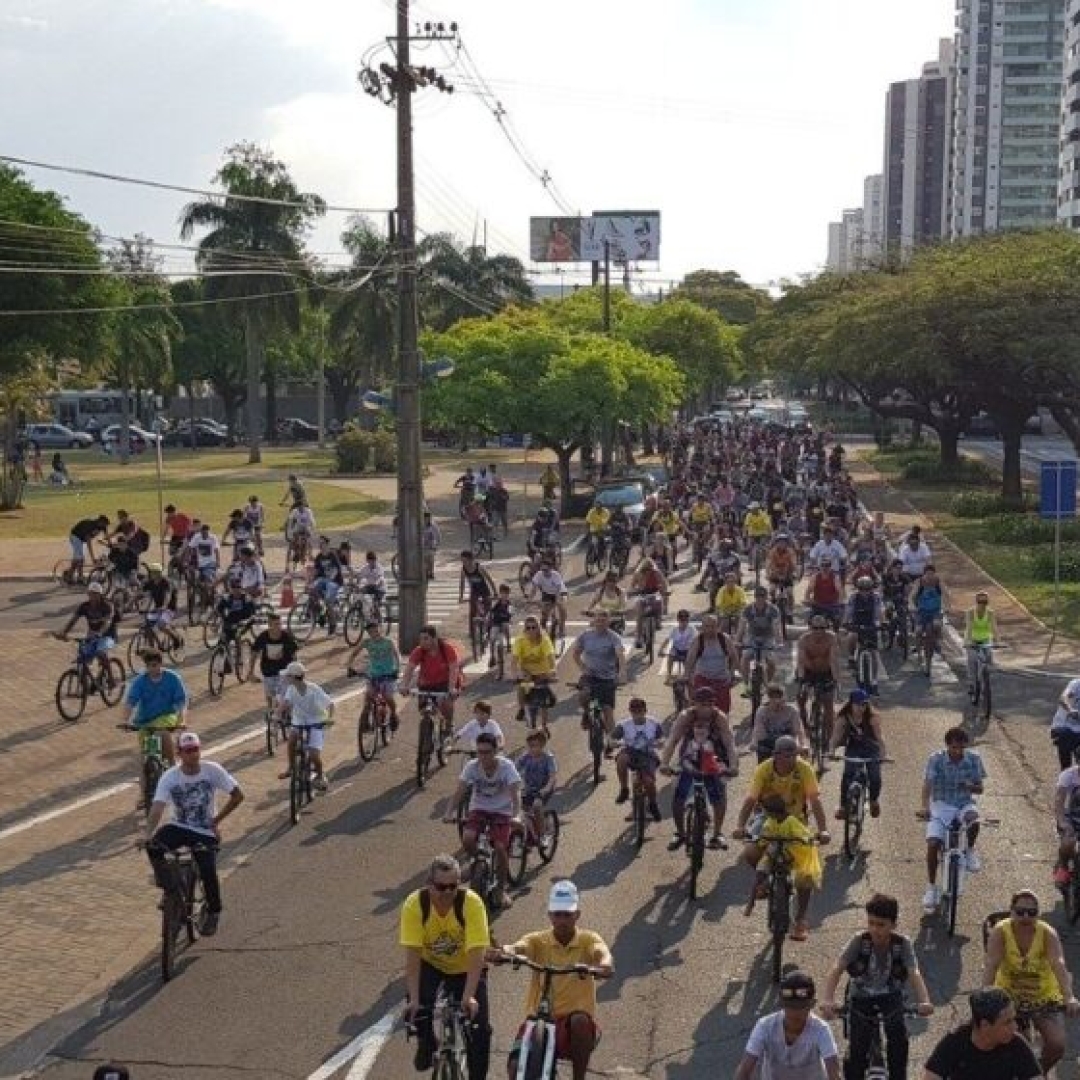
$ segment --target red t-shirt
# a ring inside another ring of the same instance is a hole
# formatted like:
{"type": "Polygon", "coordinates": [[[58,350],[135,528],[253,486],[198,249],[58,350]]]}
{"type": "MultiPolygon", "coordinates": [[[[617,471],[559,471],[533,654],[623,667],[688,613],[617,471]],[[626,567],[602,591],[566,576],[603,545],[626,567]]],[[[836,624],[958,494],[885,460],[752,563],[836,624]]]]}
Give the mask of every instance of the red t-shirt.
{"type": "Polygon", "coordinates": [[[191,519],[183,513],[178,512],[166,516],[166,525],[171,530],[171,535],[177,539],[186,539],[191,530],[191,519]]]}
{"type": "Polygon", "coordinates": [[[814,576],[811,591],[812,602],[823,606],[840,604],[840,595],[835,576],[831,574],[819,575],[814,576]]]}
{"type": "Polygon", "coordinates": [[[450,643],[440,639],[435,650],[431,653],[422,646],[417,646],[409,655],[408,662],[417,668],[418,675],[417,684],[420,689],[429,688],[440,689],[448,686],[450,665],[458,662],[459,658],[456,650],[450,643]]]}

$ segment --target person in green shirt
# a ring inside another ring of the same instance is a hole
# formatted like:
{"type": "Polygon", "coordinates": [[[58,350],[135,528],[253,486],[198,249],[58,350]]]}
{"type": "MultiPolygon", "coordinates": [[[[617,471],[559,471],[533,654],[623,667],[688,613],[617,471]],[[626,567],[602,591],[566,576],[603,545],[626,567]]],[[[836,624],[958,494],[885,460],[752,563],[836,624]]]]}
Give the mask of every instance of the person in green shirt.
{"type": "Polygon", "coordinates": [[[965,611],[964,643],[967,657],[968,689],[969,696],[973,696],[977,668],[976,647],[992,645],[997,641],[997,628],[995,612],[989,606],[989,598],[987,592],[981,590],[975,594],[975,606],[965,611]]]}

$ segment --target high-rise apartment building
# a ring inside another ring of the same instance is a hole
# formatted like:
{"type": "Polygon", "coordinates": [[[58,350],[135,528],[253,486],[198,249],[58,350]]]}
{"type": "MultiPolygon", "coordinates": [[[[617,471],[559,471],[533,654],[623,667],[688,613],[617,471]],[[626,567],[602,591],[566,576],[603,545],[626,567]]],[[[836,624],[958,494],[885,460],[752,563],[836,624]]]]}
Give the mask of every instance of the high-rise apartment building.
{"type": "Polygon", "coordinates": [[[853,273],[865,267],[864,249],[864,212],[862,207],[843,210],[841,221],[830,223],[826,268],[829,272],[841,274],[853,273]]]}
{"type": "Polygon", "coordinates": [[[1064,54],[1065,0],[957,0],[950,231],[953,237],[1052,223],[1058,214],[1058,170],[1061,153],[1061,91],[1064,54]]]}
{"type": "Polygon", "coordinates": [[[1063,83],[1061,106],[1061,130],[1060,163],[1058,183],[1058,220],[1072,229],[1080,229],[1080,0],[1068,0],[1065,15],[1064,33],[1065,37],[1063,83]]]}
{"type": "Polygon", "coordinates": [[[887,94],[885,131],[883,197],[883,241],[886,252],[907,255],[917,244],[938,240],[947,234],[948,180],[952,119],[951,114],[953,43],[947,39],[940,42],[938,60],[925,65],[921,78],[892,83],[887,94]]]}
{"type": "Polygon", "coordinates": [[[884,222],[883,201],[884,179],[882,174],[875,174],[864,178],[862,260],[867,267],[873,267],[880,264],[884,249],[883,234],[884,222]]]}

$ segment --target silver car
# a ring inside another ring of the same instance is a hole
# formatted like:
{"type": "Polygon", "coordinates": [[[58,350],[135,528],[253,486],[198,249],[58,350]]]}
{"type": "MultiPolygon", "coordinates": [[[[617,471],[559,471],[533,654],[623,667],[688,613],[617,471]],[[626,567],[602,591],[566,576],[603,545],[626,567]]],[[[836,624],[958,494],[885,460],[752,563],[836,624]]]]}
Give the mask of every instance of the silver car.
{"type": "Polygon", "coordinates": [[[43,449],[77,449],[91,447],[94,441],[92,436],[83,432],[77,432],[64,425],[55,423],[28,424],[23,433],[24,438],[35,443],[43,449]]]}

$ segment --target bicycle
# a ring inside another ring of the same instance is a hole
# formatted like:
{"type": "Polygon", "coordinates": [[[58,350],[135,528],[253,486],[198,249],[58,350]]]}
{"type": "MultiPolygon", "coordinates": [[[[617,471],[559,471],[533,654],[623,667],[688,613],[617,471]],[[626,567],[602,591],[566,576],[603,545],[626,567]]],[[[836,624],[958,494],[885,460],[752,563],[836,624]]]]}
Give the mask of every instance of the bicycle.
{"type": "Polygon", "coordinates": [[[588,749],[592,762],[593,785],[598,785],[602,777],[601,768],[605,750],[606,737],[603,708],[589,682],[585,685],[571,682],[569,686],[589,695],[582,707],[582,726],[587,732],[588,749]]]}
{"type": "Polygon", "coordinates": [[[487,643],[488,623],[490,612],[490,600],[486,594],[482,594],[470,599],[471,614],[469,622],[470,628],[470,640],[473,662],[477,662],[484,651],[487,643]]]}
{"type": "MultiPolygon", "coordinates": [[[[208,912],[204,884],[194,856],[196,852],[217,850],[217,844],[208,843],[191,845],[177,850],[163,850],[165,879],[161,908],[161,970],[163,982],[169,982],[174,973],[181,933],[185,931],[188,944],[193,945],[200,935],[208,912]]],[[[149,850],[153,845],[152,839],[144,847],[149,850]]]]}
{"type": "Polygon", "coordinates": [[[51,576],[54,583],[76,588],[84,588],[93,583],[101,584],[105,588],[109,588],[109,577],[106,560],[100,556],[94,560],[87,572],[81,571],[77,574],[72,571],[71,556],[65,556],[54,563],[51,576]]]}
{"type": "Polygon", "coordinates": [[[522,826],[513,826],[508,849],[508,883],[515,887],[520,886],[526,874],[529,850],[535,850],[544,866],[552,861],[558,847],[561,825],[557,811],[545,806],[541,816],[544,827],[538,833],[534,813],[530,810],[524,810],[522,826]]]}
{"type": "Polygon", "coordinates": [[[920,665],[927,678],[931,678],[931,673],[933,658],[939,647],[940,638],[942,631],[942,625],[940,619],[936,619],[928,625],[917,630],[916,637],[917,650],[920,655],[920,665]]]}
{"type": "Polygon", "coordinates": [[[648,814],[646,790],[643,775],[653,760],[650,752],[627,748],[628,761],[627,766],[631,776],[631,811],[628,820],[632,821],[632,833],[635,847],[638,851],[643,847],[646,837],[648,814]]]}
{"type": "Polygon", "coordinates": [[[416,769],[417,788],[423,790],[429,777],[431,757],[435,756],[440,767],[446,765],[453,743],[453,721],[437,708],[439,702],[452,696],[447,692],[416,690],[420,714],[419,718],[416,769]],[[439,720],[436,725],[436,712],[439,720]]]}
{"type": "Polygon", "coordinates": [[[988,722],[992,716],[992,685],[993,653],[996,648],[1003,648],[988,642],[967,646],[973,651],[975,660],[975,676],[970,692],[971,701],[976,717],[988,722]]]}
{"type": "MultiPolygon", "coordinates": [[[[436,1046],[431,1075],[434,1080],[467,1080],[468,1075],[467,1058],[468,1043],[464,1017],[459,1000],[453,997],[444,984],[440,984],[431,1013],[433,1032],[435,1032],[436,1046]]],[[[413,1022],[407,1025],[407,1033],[410,1038],[416,1035],[415,1017],[413,1022]]]]}
{"type": "Polygon", "coordinates": [[[565,618],[559,610],[559,604],[563,597],[558,597],[553,599],[546,595],[542,595],[540,603],[540,612],[539,621],[542,630],[549,635],[557,654],[560,656],[565,643],[565,618]]]}
{"type": "Polygon", "coordinates": [[[300,821],[302,809],[314,800],[314,783],[313,766],[310,755],[310,734],[313,729],[324,729],[333,724],[328,720],[320,723],[307,725],[289,725],[297,732],[294,763],[289,778],[290,821],[295,825],[300,821]]]}
{"type": "Polygon", "coordinates": [[[278,713],[275,703],[268,703],[264,710],[265,743],[268,757],[274,756],[278,745],[287,739],[288,727],[288,721],[286,717],[278,713]]]}
{"type": "Polygon", "coordinates": [[[707,539],[711,530],[711,526],[700,526],[692,528],[692,558],[695,573],[700,573],[708,551],[707,539]]]}
{"type": "Polygon", "coordinates": [[[852,864],[856,859],[864,827],[867,808],[869,779],[868,772],[868,764],[875,760],[882,764],[892,759],[884,758],[876,759],[848,756],[844,756],[845,766],[849,764],[856,766],[856,771],[849,784],[844,808],[844,853],[852,864]]]}
{"type": "Polygon", "coordinates": [[[173,666],[181,666],[186,656],[186,641],[183,630],[176,626],[159,629],[148,614],[144,619],[143,625],[136,631],[129,642],[127,653],[128,666],[131,671],[136,671],[144,653],[148,651],[158,651],[166,655],[173,666]]]}
{"type": "Polygon", "coordinates": [[[495,627],[489,620],[486,629],[484,649],[489,655],[489,667],[494,670],[496,680],[501,682],[505,675],[506,657],[511,648],[510,627],[509,623],[502,623],[495,627]]]}
{"type": "Polygon", "coordinates": [[[371,679],[365,679],[367,684],[364,690],[364,703],[358,717],[357,730],[358,751],[362,760],[369,761],[374,759],[380,745],[385,748],[392,738],[395,730],[394,715],[390,695],[382,685],[376,690],[372,689],[373,685],[371,679]]]}
{"type": "Polygon", "coordinates": [[[309,589],[304,598],[289,611],[287,622],[288,630],[301,642],[308,642],[319,625],[327,625],[332,630],[342,623],[348,613],[343,609],[341,589],[333,601],[327,601],[321,591],[309,589]]]}
{"type": "Polygon", "coordinates": [[[367,625],[373,622],[385,623],[386,632],[390,632],[391,620],[388,608],[380,602],[377,594],[362,592],[354,598],[350,593],[345,599],[346,607],[342,625],[346,643],[352,647],[356,647],[362,639],[367,625]]]}
{"type": "Polygon", "coordinates": [[[748,682],[751,705],[751,717],[755,717],[762,702],[766,677],[764,658],[767,646],[757,642],[749,646],[752,652],[748,682]]]}
{"type": "Polygon", "coordinates": [[[243,628],[238,628],[234,635],[219,642],[211,652],[208,667],[208,686],[212,696],[219,697],[223,691],[226,675],[232,673],[240,684],[246,683],[250,662],[250,645],[244,635],[251,624],[245,624],[243,628]]]}
{"type": "Polygon", "coordinates": [[[880,631],[877,627],[861,627],[853,631],[857,634],[854,661],[856,686],[872,695],[876,689],[877,657],[880,631]]]}
{"type": "Polygon", "coordinates": [[[477,836],[476,847],[471,860],[467,876],[469,888],[479,896],[490,914],[496,913],[501,908],[498,902],[500,890],[495,863],[495,853],[490,834],[490,822],[485,821],[477,836]]]}
{"type": "Polygon", "coordinates": [[[1070,925],[1075,925],[1080,919],[1080,857],[1075,852],[1063,866],[1069,873],[1068,882],[1058,886],[1062,896],[1066,917],[1070,925]]]}
{"type": "Polygon", "coordinates": [[[681,660],[675,660],[672,664],[671,689],[675,713],[676,717],[687,708],[689,703],[688,678],[685,671],[685,662],[681,660]]]}
{"type": "Polygon", "coordinates": [[[630,557],[632,544],[629,537],[623,533],[612,539],[608,563],[609,569],[616,572],[621,579],[626,573],[630,557]]]}
{"type": "Polygon", "coordinates": [[[140,789],[144,813],[148,817],[160,779],[169,766],[164,756],[162,733],[160,729],[147,729],[124,723],[116,725],[117,730],[138,734],[141,758],[140,771],[140,789]]]}
{"type": "MultiPolygon", "coordinates": [[[[863,1080],[889,1080],[889,1073],[884,1051],[883,1027],[886,1021],[893,1018],[893,1012],[887,1015],[878,1010],[871,1013],[859,1012],[860,1022],[871,1026],[865,1070],[861,1075],[863,1080]]],[[[841,1019],[844,1040],[850,1042],[851,1014],[852,1010],[849,985],[847,999],[837,1015],[841,1019]]],[[[906,1006],[896,1012],[908,1018],[919,1017],[919,1009],[906,1006]]]]}
{"type": "Polygon", "coordinates": [[[655,640],[661,626],[662,618],[662,606],[661,593],[640,593],[631,595],[638,598],[643,606],[643,610],[640,622],[641,628],[641,644],[648,665],[652,665],[655,655],[655,640]]]}
{"type": "Polygon", "coordinates": [[[786,580],[778,585],[774,582],[771,589],[770,601],[776,606],[780,614],[782,639],[788,641],[788,632],[793,620],[794,604],[794,588],[791,581],[786,580]]]}
{"type": "Polygon", "coordinates": [[[793,907],[796,897],[796,893],[792,869],[793,861],[788,848],[794,844],[813,845],[818,841],[792,837],[788,838],[776,837],[768,840],[770,866],[767,887],[767,927],[771,938],[772,976],[774,984],[781,981],[783,966],[783,945],[793,923],[793,907]]]}
{"type": "Polygon", "coordinates": [[[884,616],[884,624],[885,648],[891,650],[895,644],[899,646],[903,661],[908,660],[910,644],[911,612],[906,603],[898,604],[888,601],[885,605],[884,616]]]}
{"type": "MultiPolygon", "coordinates": [[[[54,697],[58,712],[63,719],[72,722],[77,722],[85,710],[88,699],[96,692],[106,706],[111,707],[119,703],[123,695],[126,674],[122,662],[117,658],[105,655],[95,655],[99,638],[92,635],[78,642],[75,663],[61,674],[56,685],[54,697]],[[96,659],[97,671],[93,670],[96,659]]],[[[59,635],[52,635],[61,640],[67,640],[59,635]]]]}
{"type": "Polygon", "coordinates": [[[811,761],[819,777],[824,773],[828,755],[829,735],[826,729],[824,701],[822,700],[823,690],[821,682],[814,680],[809,718],[806,714],[804,693],[799,698],[800,708],[810,741],[811,761]]]}
{"type": "Polygon", "coordinates": [[[491,962],[497,965],[511,965],[515,970],[524,967],[543,976],[539,1001],[535,1012],[527,1017],[521,1037],[517,1063],[516,1080],[557,1080],[556,1040],[556,1030],[554,1017],[552,984],[555,977],[568,976],[583,978],[603,979],[609,977],[605,971],[585,965],[562,967],[538,964],[523,956],[505,953],[491,962]]]}
{"type": "Polygon", "coordinates": [[[524,704],[528,729],[535,730],[540,720],[543,727],[547,728],[545,712],[554,701],[547,679],[524,678],[517,680],[524,693],[524,704]]]}
{"type": "MultiPolygon", "coordinates": [[[[938,886],[941,897],[938,908],[944,907],[948,937],[954,936],[957,922],[959,899],[963,892],[965,878],[967,873],[966,864],[969,850],[968,829],[973,822],[964,822],[958,810],[947,824],[947,841],[938,861],[938,886]]],[[[979,817],[975,819],[980,826],[998,826],[1000,820],[979,817]]],[[[930,815],[917,813],[918,820],[929,820],[930,815]]]]}
{"type": "Polygon", "coordinates": [[[604,570],[607,560],[607,553],[602,535],[591,531],[588,535],[585,549],[584,568],[586,577],[591,578],[598,572],[604,570]]]}
{"type": "Polygon", "coordinates": [[[472,536],[471,545],[474,556],[478,560],[486,556],[489,561],[494,559],[494,546],[495,540],[493,527],[487,523],[478,523],[470,526],[470,532],[472,536]]]}

